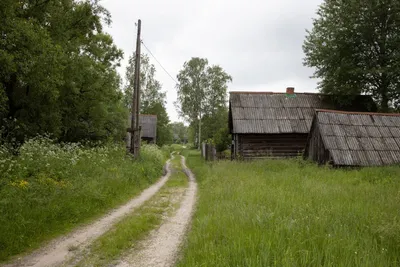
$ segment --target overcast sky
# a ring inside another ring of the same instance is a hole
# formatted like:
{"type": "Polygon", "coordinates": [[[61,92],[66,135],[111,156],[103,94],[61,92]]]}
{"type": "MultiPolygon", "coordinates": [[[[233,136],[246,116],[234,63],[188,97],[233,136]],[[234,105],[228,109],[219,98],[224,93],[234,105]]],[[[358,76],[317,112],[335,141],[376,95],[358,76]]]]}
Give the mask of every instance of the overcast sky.
{"type": "MultiPolygon", "coordinates": [[[[308,0],[304,1],[294,0],[181,0],[102,0],[101,4],[110,11],[112,16],[112,26],[104,30],[112,35],[117,46],[124,51],[124,58],[119,72],[124,75],[128,57],[134,52],[136,35],[135,22],[140,18],[142,22],[142,39],[159,61],[175,79],[184,62],[193,57],[204,57],[208,59],[210,64],[217,64],[224,68],[233,78],[233,82],[229,86],[229,91],[268,91],[283,92],[288,85],[295,87],[296,92],[316,92],[316,80],[308,78],[313,74],[313,70],[303,66],[302,62],[304,55],[302,49],[306,29],[311,29],[313,17],[322,0],[308,0]]],[[[175,83],[162,69],[154,59],[150,57],[157,70],[157,78],[163,85],[163,90],[167,91],[167,108],[171,121],[179,120],[173,104],[176,99],[175,83]]],[[[147,52],[143,46],[142,52],[147,52]]]]}

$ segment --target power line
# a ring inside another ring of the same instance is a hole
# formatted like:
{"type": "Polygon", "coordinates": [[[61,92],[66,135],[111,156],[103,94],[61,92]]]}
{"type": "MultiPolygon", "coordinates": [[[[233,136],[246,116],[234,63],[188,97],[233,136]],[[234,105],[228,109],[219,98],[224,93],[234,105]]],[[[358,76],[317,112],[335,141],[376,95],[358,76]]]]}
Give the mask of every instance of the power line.
{"type": "Polygon", "coordinates": [[[144,43],[142,39],[141,42],[145,48],[149,53],[155,60],[165,72],[176,84],[179,84],[173,77],[163,66],[150,50],[144,43]]]}

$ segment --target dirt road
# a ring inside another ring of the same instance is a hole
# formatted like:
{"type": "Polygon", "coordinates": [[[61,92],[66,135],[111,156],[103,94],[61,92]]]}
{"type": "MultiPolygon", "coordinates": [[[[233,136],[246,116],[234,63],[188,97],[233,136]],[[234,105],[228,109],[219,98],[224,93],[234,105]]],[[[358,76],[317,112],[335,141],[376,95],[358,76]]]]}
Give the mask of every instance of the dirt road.
{"type": "Polygon", "coordinates": [[[5,267],[22,267],[24,266],[37,267],[58,266],[67,261],[71,256],[87,247],[94,240],[110,229],[113,225],[135,209],[139,207],[157,193],[161,187],[165,184],[171,174],[170,167],[170,161],[168,161],[166,165],[167,173],[158,182],[146,189],[137,197],[133,199],[124,205],[119,207],[95,222],[79,229],[66,236],[58,238],[46,246],[24,257],[20,258],[9,264],[3,265],[5,267]]]}
{"type": "Polygon", "coordinates": [[[179,250],[184,240],[185,235],[189,227],[194,209],[196,200],[197,185],[193,174],[186,166],[184,157],[182,157],[181,163],[184,170],[189,179],[189,185],[181,202],[179,208],[173,216],[169,218],[156,230],[151,233],[148,238],[141,242],[137,249],[133,251],[116,266],[120,267],[136,266],[141,267],[169,267],[174,265],[179,254],[179,250]]]}

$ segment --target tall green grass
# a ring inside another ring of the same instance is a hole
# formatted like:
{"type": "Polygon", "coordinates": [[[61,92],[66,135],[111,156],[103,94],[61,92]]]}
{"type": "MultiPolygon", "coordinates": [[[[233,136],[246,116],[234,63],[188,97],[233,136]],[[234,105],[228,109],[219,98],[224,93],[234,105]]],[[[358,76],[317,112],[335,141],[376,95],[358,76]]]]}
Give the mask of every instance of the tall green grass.
{"type": "Polygon", "coordinates": [[[400,167],[370,168],[355,170],[331,169],[296,160],[241,162],[222,162],[211,164],[204,163],[196,152],[188,154],[188,163],[199,182],[199,200],[192,227],[182,258],[178,266],[372,266],[400,266],[400,167]]]}
{"type": "Polygon", "coordinates": [[[80,224],[102,214],[109,209],[125,202],[155,181],[162,173],[165,158],[162,152],[155,146],[143,146],[141,159],[134,160],[126,154],[124,144],[115,144],[99,145],[90,147],[79,144],[58,144],[47,138],[41,137],[26,142],[19,150],[19,156],[11,156],[4,147],[0,149],[0,262],[12,256],[37,247],[45,241],[67,231],[80,224]]]}

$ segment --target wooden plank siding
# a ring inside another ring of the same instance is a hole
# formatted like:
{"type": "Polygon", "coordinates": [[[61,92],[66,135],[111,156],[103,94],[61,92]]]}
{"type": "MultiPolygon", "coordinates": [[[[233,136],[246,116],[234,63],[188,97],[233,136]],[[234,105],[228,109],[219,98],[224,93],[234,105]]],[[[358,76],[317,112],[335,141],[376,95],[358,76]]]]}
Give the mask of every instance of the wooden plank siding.
{"type": "Polygon", "coordinates": [[[238,142],[239,146],[236,151],[239,151],[239,155],[244,159],[269,158],[296,157],[302,154],[306,144],[307,140],[307,134],[239,134],[238,137],[238,142]]]}
{"type": "Polygon", "coordinates": [[[311,129],[311,133],[309,136],[306,152],[304,156],[304,157],[308,159],[319,163],[320,164],[325,164],[325,163],[330,161],[330,154],[328,150],[326,150],[322,137],[320,133],[319,125],[314,122],[314,123],[311,129]]]}

